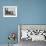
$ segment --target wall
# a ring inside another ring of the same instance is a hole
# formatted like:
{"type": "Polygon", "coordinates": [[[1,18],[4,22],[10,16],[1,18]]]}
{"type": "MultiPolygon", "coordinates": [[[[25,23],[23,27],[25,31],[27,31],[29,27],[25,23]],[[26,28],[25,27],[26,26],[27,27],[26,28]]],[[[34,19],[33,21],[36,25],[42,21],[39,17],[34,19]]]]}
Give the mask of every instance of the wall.
{"type": "MultiPolygon", "coordinates": [[[[18,30],[17,29],[17,25],[20,24],[46,24],[46,0],[0,0],[0,44],[7,44],[8,42],[7,35],[8,37],[9,32],[12,32],[10,31],[15,32],[16,32],[17,35],[18,30]],[[18,7],[18,11],[17,9],[18,13],[17,12],[18,16],[17,18],[4,18],[3,15],[3,6],[7,6],[5,5],[17,5],[18,7]]],[[[16,39],[16,44],[18,42],[16,39]]]]}
{"type": "MultiPolygon", "coordinates": [[[[18,0],[0,0],[0,44],[7,44],[9,42],[8,38],[8,34],[11,32],[16,32],[16,36],[17,34],[17,28],[18,18],[14,18],[16,17],[12,18],[7,18],[3,17],[3,6],[13,6],[11,5],[16,6],[17,5],[18,7],[18,0]]],[[[18,43],[17,38],[15,42],[18,43]]]]}

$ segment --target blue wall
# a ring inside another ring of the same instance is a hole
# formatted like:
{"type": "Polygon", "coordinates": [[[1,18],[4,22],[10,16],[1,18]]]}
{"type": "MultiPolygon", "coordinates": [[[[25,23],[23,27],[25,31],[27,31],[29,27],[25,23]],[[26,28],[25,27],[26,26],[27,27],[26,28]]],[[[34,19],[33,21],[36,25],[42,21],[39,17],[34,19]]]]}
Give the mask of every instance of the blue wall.
{"type": "MultiPolygon", "coordinates": [[[[1,43],[5,44],[6,43],[7,44],[8,43],[8,39],[7,39],[9,32],[16,32],[17,35],[18,30],[17,29],[17,25],[20,24],[46,24],[46,0],[0,0],[0,45],[1,43]],[[11,5],[16,6],[17,4],[18,8],[17,12],[18,11],[17,13],[18,17],[17,18],[13,17],[15,18],[4,18],[3,15],[3,6],[9,6],[7,5],[13,6],[11,5]]],[[[18,42],[16,38],[16,44],[18,42]]]]}

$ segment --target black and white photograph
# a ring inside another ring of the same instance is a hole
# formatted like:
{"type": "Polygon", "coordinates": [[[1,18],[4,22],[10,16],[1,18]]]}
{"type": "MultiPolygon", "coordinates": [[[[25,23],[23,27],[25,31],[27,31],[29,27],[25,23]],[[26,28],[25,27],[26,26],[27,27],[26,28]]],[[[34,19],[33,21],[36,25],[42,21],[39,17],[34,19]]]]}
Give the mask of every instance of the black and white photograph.
{"type": "Polygon", "coordinates": [[[17,17],[17,6],[3,6],[3,17],[17,17]]]}
{"type": "Polygon", "coordinates": [[[18,27],[18,41],[20,44],[20,46],[31,46],[33,42],[33,45],[35,41],[37,43],[41,42],[45,42],[46,40],[46,25],[35,25],[31,24],[33,25],[29,24],[19,24],[18,27]]]}

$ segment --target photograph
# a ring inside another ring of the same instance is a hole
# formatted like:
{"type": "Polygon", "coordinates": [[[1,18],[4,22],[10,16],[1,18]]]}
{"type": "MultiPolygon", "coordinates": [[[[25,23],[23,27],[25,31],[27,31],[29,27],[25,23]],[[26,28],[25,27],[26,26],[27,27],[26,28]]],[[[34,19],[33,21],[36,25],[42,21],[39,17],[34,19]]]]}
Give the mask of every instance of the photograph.
{"type": "Polygon", "coordinates": [[[3,17],[17,17],[17,6],[3,6],[3,17]]]}
{"type": "Polygon", "coordinates": [[[44,25],[36,24],[18,24],[18,42],[20,46],[27,46],[25,45],[31,46],[33,42],[34,45],[34,42],[37,43],[41,42],[39,43],[44,42],[46,41],[46,25],[42,24],[44,25]]]}

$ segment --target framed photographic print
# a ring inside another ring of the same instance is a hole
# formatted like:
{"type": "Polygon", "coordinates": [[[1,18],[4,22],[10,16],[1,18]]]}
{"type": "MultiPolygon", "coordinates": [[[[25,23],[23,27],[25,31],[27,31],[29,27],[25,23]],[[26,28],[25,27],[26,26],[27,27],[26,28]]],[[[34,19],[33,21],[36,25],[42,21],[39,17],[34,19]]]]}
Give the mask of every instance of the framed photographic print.
{"type": "Polygon", "coordinates": [[[17,17],[17,6],[3,6],[3,17],[17,17]]]}
{"type": "Polygon", "coordinates": [[[21,42],[22,44],[22,40],[24,44],[24,40],[28,41],[26,40],[37,41],[46,41],[46,24],[18,24],[18,42],[21,42]]]}

